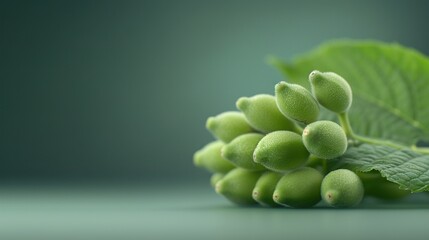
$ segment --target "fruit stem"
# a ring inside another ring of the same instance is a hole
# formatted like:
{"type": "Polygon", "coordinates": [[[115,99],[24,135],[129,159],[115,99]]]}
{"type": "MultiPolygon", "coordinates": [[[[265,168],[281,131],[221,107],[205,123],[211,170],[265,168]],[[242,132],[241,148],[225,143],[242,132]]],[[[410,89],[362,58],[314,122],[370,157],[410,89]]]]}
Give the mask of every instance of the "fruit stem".
{"type": "Polygon", "coordinates": [[[425,147],[418,147],[414,145],[412,146],[411,147],[412,150],[420,153],[429,154],[429,148],[425,147]]]}
{"type": "Polygon", "coordinates": [[[298,125],[299,124],[294,123],[294,127],[293,131],[301,135],[303,131],[303,128],[298,125]]]}
{"type": "Polygon", "coordinates": [[[380,145],[386,146],[401,150],[404,149],[408,149],[418,153],[425,154],[429,154],[429,148],[424,148],[416,147],[415,145],[411,146],[411,147],[399,144],[389,141],[376,139],[353,134],[352,138],[357,141],[363,143],[367,143],[371,144],[380,145]]]}
{"type": "MultiPolygon", "coordinates": [[[[353,131],[349,121],[348,112],[345,112],[337,114],[341,125],[348,139],[356,140],[365,143],[388,146],[394,148],[399,149],[410,148],[406,146],[394,143],[390,141],[380,140],[366,137],[355,134],[353,131]]],[[[420,151],[419,149],[415,147],[411,147],[412,150],[419,152],[424,153],[424,151],[420,151]]],[[[429,150],[426,150],[426,153],[429,153],[429,150]]]]}
{"type": "Polygon", "coordinates": [[[327,161],[328,160],[324,159],[322,161],[322,167],[323,171],[322,169],[324,175],[326,175],[328,172],[328,166],[327,161]]]}
{"type": "Polygon", "coordinates": [[[382,145],[398,149],[409,149],[415,152],[425,154],[429,154],[429,148],[424,148],[418,147],[414,145],[410,147],[399,144],[389,141],[376,139],[362,136],[355,134],[352,129],[348,116],[348,112],[343,112],[345,113],[341,113],[337,114],[338,117],[341,125],[348,139],[356,140],[363,143],[366,143],[378,145],[382,145]]]}
{"type": "Polygon", "coordinates": [[[354,135],[353,138],[357,140],[362,142],[367,143],[378,145],[382,145],[398,149],[402,149],[409,148],[409,147],[391,142],[391,141],[382,140],[371,138],[366,137],[358,135],[354,135]]]}
{"type": "Polygon", "coordinates": [[[355,135],[354,134],[353,130],[352,130],[348,116],[348,112],[345,112],[337,114],[341,125],[345,133],[348,138],[352,138],[353,139],[355,135]]]}

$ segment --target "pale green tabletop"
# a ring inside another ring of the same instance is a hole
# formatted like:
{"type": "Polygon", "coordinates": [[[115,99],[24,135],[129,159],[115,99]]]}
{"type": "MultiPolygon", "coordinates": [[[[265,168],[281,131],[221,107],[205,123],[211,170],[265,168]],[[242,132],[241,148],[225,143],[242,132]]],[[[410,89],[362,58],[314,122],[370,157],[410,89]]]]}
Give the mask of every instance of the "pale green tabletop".
{"type": "Polygon", "coordinates": [[[287,208],[273,209],[254,207],[249,208],[237,207],[214,193],[209,186],[196,186],[183,184],[172,187],[126,187],[89,187],[85,188],[63,187],[3,188],[0,200],[0,239],[177,239],[429,239],[429,194],[420,194],[400,203],[380,203],[369,199],[358,209],[332,209],[321,206],[310,209],[291,209],[287,208]]]}

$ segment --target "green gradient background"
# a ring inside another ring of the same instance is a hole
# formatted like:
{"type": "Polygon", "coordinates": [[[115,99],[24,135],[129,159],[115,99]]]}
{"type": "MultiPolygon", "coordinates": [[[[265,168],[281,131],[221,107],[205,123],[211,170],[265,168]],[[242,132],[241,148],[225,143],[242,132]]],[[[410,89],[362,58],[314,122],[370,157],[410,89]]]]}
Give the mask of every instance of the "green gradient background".
{"type": "Polygon", "coordinates": [[[0,6],[0,75],[1,83],[0,92],[0,156],[1,160],[0,179],[4,182],[49,181],[134,181],[138,182],[181,181],[205,181],[210,175],[192,165],[192,153],[213,138],[204,128],[206,117],[234,108],[234,101],[241,96],[248,96],[258,93],[272,93],[274,84],[281,79],[280,74],[265,63],[265,56],[272,54],[288,59],[298,54],[308,51],[324,41],[339,38],[374,39],[401,43],[429,54],[426,14],[429,3],[422,1],[28,1],[1,1],[0,6]]]}
{"type": "Polygon", "coordinates": [[[323,208],[301,210],[289,209],[237,208],[213,192],[208,183],[210,174],[193,166],[192,153],[213,139],[204,128],[206,118],[226,110],[233,110],[236,98],[261,93],[272,93],[274,84],[282,79],[277,71],[266,65],[265,58],[269,53],[287,59],[310,50],[325,41],[339,38],[374,39],[403,44],[429,54],[427,15],[428,1],[192,1],[0,1],[0,239],[153,239],[258,239],[272,236],[284,239],[362,239],[368,235],[382,239],[426,239],[429,234],[426,225],[429,206],[424,195],[405,203],[387,204],[363,204],[360,209],[335,210],[323,208]]]}

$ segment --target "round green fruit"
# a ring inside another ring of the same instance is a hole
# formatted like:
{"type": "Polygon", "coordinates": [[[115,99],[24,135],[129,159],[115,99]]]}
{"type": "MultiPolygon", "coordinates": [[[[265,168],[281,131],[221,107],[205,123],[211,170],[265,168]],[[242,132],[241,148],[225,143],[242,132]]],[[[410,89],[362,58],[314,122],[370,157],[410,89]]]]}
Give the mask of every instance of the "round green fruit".
{"type": "Polygon", "coordinates": [[[261,205],[264,206],[268,206],[275,207],[279,206],[278,204],[274,202],[273,197],[272,197],[278,182],[283,175],[279,173],[273,172],[266,172],[259,178],[253,190],[253,199],[261,205]]]}
{"type": "Polygon", "coordinates": [[[360,178],[353,172],[347,169],[339,169],[331,172],[325,176],[322,182],[321,189],[321,195],[324,201],[329,205],[333,207],[352,207],[360,203],[364,195],[364,189],[363,184],[360,178]]]}
{"type": "Polygon", "coordinates": [[[317,120],[319,115],[319,106],[317,102],[308,90],[301,86],[296,84],[290,84],[285,82],[281,82],[275,85],[275,93],[277,105],[281,113],[285,116],[300,123],[308,124],[317,120]]]}
{"type": "Polygon", "coordinates": [[[292,207],[299,208],[310,207],[316,204],[321,200],[320,193],[320,189],[323,178],[323,175],[318,171],[312,168],[306,167],[302,167],[304,168],[297,169],[283,176],[279,181],[276,186],[273,196],[274,201],[279,204],[292,207]]]}
{"type": "Polygon", "coordinates": [[[307,160],[309,153],[303,144],[301,136],[296,133],[288,131],[275,131],[264,136],[259,142],[253,154],[254,161],[261,164],[267,168],[274,171],[280,171],[280,172],[297,168],[303,165],[307,160]]]}
{"type": "Polygon", "coordinates": [[[257,204],[252,197],[252,193],[255,186],[262,172],[251,171],[239,168],[237,168],[227,173],[221,180],[216,183],[215,189],[217,193],[222,195],[231,201],[240,205],[244,205],[257,204]]]}
{"type": "Polygon", "coordinates": [[[243,113],[231,111],[225,112],[213,117],[209,117],[206,122],[206,128],[212,133],[214,137],[226,143],[230,142],[235,138],[243,134],[247,133],[254,132],[253,128],[249,124],[246,119],[243,113]]]}
{"type": "Polygon", "coordinates": [[[242,97],[238,99],[236,103],[236,107],[242,112],[243,112],[250,125],[255,129],[262,132],[267,133],[272,132],[278,130],[295,130],[296,127],[294,122],[284,116],[279,110],[277,106],[276,99],[274,96],[266,94],[259,94],[252,97],[242,97]]]}
{"type": "Polygon", "coordinates": [[[253,153],[256,147],[259,142],[264,136],[264,135],[256,133],[249,133],[238,136],[229,143],[224,146],[221,150],[221,156],[233,163],[235,165],[242,168],[250,170],[261,170],[266,169],[262,165],[257,163],[253,161],[253,153]]]}
{"type": "Polygon", "coordinates": [[[379,172],[374,170],[369,172],[361,172],[357,173],[361,180],[362,180],[365,191],[365,196],[369,196],[384,200],[394,200],[404,198],[412,193],[408,190],[400,189],[398,184],[389,181],[385,178],[381,176],[379,172]]]}
{"type": "Polygon", "coordinates": [[[303,131],[302,136],[303,142],[308,151],[313,155],[320,158],[325,159],[330,159],[338,157],[344,154],[347,148],[348,141],[346,135],[344,131],[337,123],[330,121],[317,121],[306,126],[303,131]]]}
{"type": "Polygon", "coordinates": [[[320,72],[316,70],[310,73],[309,78],[312,87],[312,91],[317,100],[321,105],[330,110],[337,113],[342,113],[348,111],[352,103],[352,91],[350,86],[346,80],[338,74],[331,72],[320,72]]]}
{"type": "Polygon", "coordinates": [[[235,167],[231,162],[225,159],[221,155],[221,149],[225,144],[220,141],[215,141],[210,143],[209,143],[199,150],[194,153],[193,160],[195,166],[204,168],[209,171],[213,173],[227,173],[235,167]]]}
{"type": "Polygon", "coordinates": [[[215,173],[213,174],[212,175],[210,179],[210,184],[214,189],[217,183],[218,182],[226,175],[222,173],[215,173]]]}

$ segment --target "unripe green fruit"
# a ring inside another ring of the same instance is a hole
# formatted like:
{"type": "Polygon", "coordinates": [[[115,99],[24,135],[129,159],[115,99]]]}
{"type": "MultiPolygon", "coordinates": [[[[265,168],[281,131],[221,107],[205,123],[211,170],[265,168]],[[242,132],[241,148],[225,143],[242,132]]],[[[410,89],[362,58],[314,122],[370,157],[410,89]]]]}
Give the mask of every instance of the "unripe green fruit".
{"type": "Polygon", "coordinates": [[[276,186],[278,182],[283,175],[279,173],[273,172],[266,172],[259,178],[253,190],[253,199],[263,206],[269,206],[276,207],[279,205],[273,201],[273,194],[276,186]]]}
{"type": "Polygon", "coordinates": [[[361,179],[353,172],[347,169],[339,169],[334,171],[333,171],[326,175],[322,182],[321,189],[321,195],[325,202],[331,206],[336,207],[351,207],[356,205],[360,203],[364,195],[364,188],[361,179]]]}
{"type": "Polygon", "coordinates": [[[229,143],[224,146],[221,150],[221,154],[223,158],[227,159],[235,165],[242,168],[250,170],[261,170],[266,169],[262,165],[257,163],[253,161],[253,153],[258,143],[264,136],[264,135],[256,133],[248,133],[237,137],[229,143]]]}
{"type": "Polygon", "coordinates": [[[251,171],[239,168],[236,168],[228,173],[216,184],[215,188],[216,192],[222,195],[231,201],[237,204],[244,205],[254,204],[256,203],[252,197],[252,191],[255,186],[257,181],[263,172],[251,171]]]}
{"type": "Polygon", "coordinates": [[[278,109],[275,97],[270,95],[264,94],[260,94],[252,97],[242,97],[238,99],[236,103],[236,107],[242,112],[243,112],[250,125],[255,129],[265,133],[267,133],[278,130],[291,130],[291,131],[295,129],[295,124],[289,119],[284,116],[278,109]]]}
{"type": "Polygon", "coordinates": [[[310,73],[309,78],[312,87],[312,91],[317,100],[321,105],[330,110],[337,113],[342,113],[348,111],[352,103],[352,91],[350,86],[346,80],[342,77],[335,73],[331,72],[325,72],[323,73],[316,70],[310,73]]]}
{"type": "Polygon", "coordinates": [[[221,155],[221,149],[225,144],[220,141],[215,141],[206,145],[201,149],[195,152],[193,158],[194,165],[200,167],[204,168],[211,172],[215,173],[217,172],[222,173],[226,173],[236,167],[232,163],[225,159],[221,155]]]}
{"type": "Polygon", "coordinates": [[[281,113],[285,116],[291,119],[301,123],[308,124],[313,122],[317,120],[319,115],[319,106],[317,102],[308,90],[301,86],[296,84],[290,84],[285,82],[281,82],[275,85],[275,92],[277,105],[281,113]]]}
{"type": "Polygon", "coordinates": [[[402,198],[407,196],[411,194],[411,192],[406,190],[400,189],[398,184],[385,180],[384,181],[374,182],[370,184],[364,184],[365,192],[368,196],[373,196],[373,197],[385,200],[394,200],[402,198]]]}
{"type": "Polygon", "coordinates": [[[293,132],[287,131],[275,131],[264,136],[259,142],[254,152],[253,157],[254,161],[261,164],[267,168],[274,171],[284,171],[293,169],[302,166],[307,160],[309,153],[303,144],[301,136],[293,132]]]}
{"type": "Polygon", "coordinates": [[[306,163],[306,166],[310,167],[315,168],[319,166],[323,165],[323,160],[325,159],[322,159],[313,155],[310,155],[306,163]]]}
{"type": "Polygon", "coordinates": [[[218,182],[226,175],[222,173],[215,173],[213,174],[212,175],[210,179],[210,183],[213,188],[215,188],[215,187],[217,183],[218,182]]]}
{"type": "Polygon", "coordinates": [[[302,134],[303,142],[308,151],[315,156],[324,159],[330,159],[338,157],[344,154],[347,148],[348,141],[346,135],[344,131],[337,123],[330,121],[317,121],[306,126],[302,134]]]}
{"type": "Polygon", "coordinates": [[[238,136],[247,133],[254,132],[254,131],[245,118],[244,114],[239,112],[229,111],[220,114],[216,116],[208,118],[206,124],[206,128],[212,133],[214,137],[226,143],[231,141],[238,136]]]}
{"type": "Polygon", "coordinates": [[[385,200],[394,200],[402,198],[408,196],[411,192],[407,190],[400,189],[398,184],[388,181],[386,178],[382,177],[380,173],[376,171],[370,171],[372,172],[357,173],[361,180],[362,180],[365,191],[365,195],[385,200]]]}
{"type": "Polygon", "coordinates": [[[320,193],[320,189],[323,178],[323,175],[318,171],[312,168],[306,167],[302,167],[304,168],[297,169],[287,174],[280,179],[276,186],[273,196],[274,201],[279,204],[299,208],[306,207],[310,207],[316,204],[321,200],[320,193]]]}

